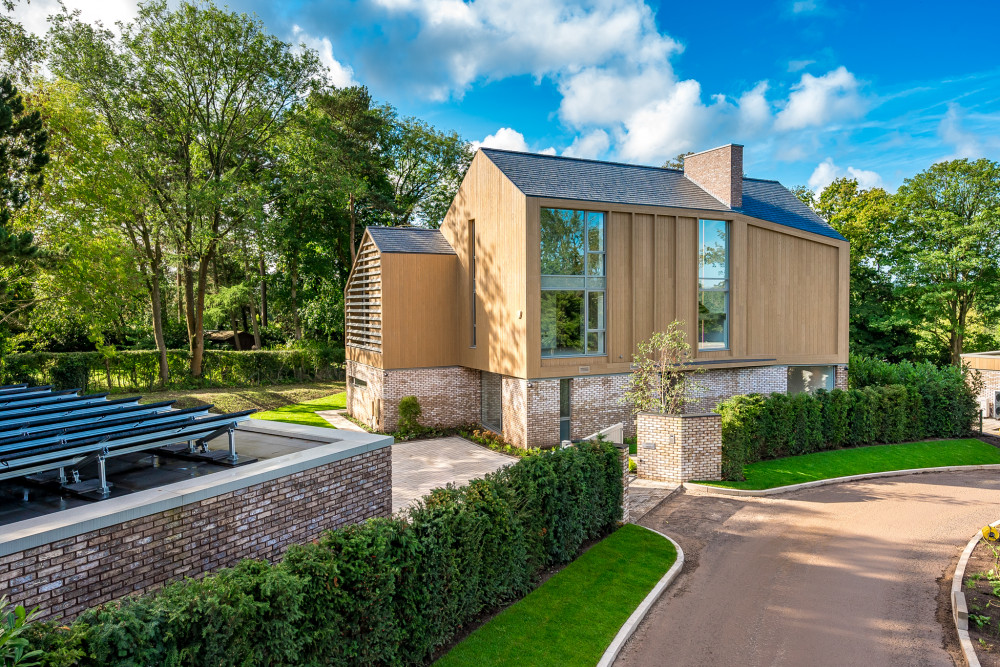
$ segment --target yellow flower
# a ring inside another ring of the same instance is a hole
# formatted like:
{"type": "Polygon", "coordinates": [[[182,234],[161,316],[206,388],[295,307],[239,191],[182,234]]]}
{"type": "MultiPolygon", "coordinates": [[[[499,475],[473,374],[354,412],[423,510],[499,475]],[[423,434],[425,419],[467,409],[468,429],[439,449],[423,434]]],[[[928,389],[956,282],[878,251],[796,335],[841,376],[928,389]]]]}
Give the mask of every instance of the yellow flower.
{"type": "Polygon", "coordinates": [[[993,542],[1000,540],[1000,531],[997,527],[991,526],[984,526],[982,530],[982,534],[984,538],[988,541],[993,542]]]}

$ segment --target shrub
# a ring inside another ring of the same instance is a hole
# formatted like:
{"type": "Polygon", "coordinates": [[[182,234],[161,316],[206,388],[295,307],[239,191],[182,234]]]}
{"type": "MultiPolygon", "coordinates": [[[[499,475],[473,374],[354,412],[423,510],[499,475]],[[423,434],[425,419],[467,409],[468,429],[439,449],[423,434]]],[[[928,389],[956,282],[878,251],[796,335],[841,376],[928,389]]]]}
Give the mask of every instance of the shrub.
{"type": "Polygon", "coordinates": [[[545,568],[572,560],[586,542],[609,533],[621,519],[623,480],[619,450],[607,442],[589,442],[537,454],[460,488],[452,486],[431,492],[407,516],[374,520],[327,533],[311,544],[292,546],[278,565],[253,560],[199,579],[169,584],[155,593],[127,598],[87,611],[68,628],[44,623],[28,636],[31,648],[45,649],[44,664],[56,666],[219,665],[345,665],[424,664],[461,629],[480,614],[529,593],[545,568]]]}
{"type": "Polygon", "coordinates": [[[863,446],[879,443],[893,443],[932,437],[948,438],[968,435],[978,414],[974,388],[963,371],[952,367],[938,368],[930,364],[890,364],[875,360],[852,357],[851,390],[818,391],[814,394],[803,393],[790,397],[784,394],[736,396],[720,404],[716,410],[722,415],[722,474],[724,479],[743,480],[743,466],[756,461],[847,446],[863,446]]]}
{"type": "Polygon", "coordinates": [[[404,434],[410,434],[417,433],[422,429],[419,420],[422,413],[422,409],[416,396],[404,396],[400,401],[398,406],[399,418],[398,426],[400,431],[404,434]]]}

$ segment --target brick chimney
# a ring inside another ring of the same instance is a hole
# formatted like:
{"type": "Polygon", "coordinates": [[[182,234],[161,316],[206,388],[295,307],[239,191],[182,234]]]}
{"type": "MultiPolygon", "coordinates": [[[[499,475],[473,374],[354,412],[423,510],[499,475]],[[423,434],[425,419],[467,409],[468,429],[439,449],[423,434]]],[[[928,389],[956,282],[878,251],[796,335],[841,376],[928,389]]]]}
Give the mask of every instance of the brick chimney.
{"type": "Polygon", "coordinates": [[[743,145],[730,144],[720,147],[684,156],[684,172],[685,176],[731,208],[740,208],[742,204],[743,145]]]}

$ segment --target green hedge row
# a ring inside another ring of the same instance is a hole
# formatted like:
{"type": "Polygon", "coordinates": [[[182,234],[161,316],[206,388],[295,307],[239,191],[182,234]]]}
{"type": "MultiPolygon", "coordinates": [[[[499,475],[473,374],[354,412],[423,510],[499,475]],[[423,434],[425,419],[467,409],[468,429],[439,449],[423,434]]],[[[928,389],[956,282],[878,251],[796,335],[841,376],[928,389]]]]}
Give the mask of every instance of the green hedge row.
{"type": "Polygon", "coordinates": [[[50,667],[168,665],[422,665],[476,616],[529,593],[545,568],[572,560],[585,542],[610,533],[621,519],[623,486],[621,457],[614,444],[590,442],[535,455],[461,488],[437,489],[404,519],[378,519],[327,533],[312,544],[292,546],[279,564],[251,561],[206,577],[168,585],[155,594],[127,598],[88,611],[67,627],[54,622],[33,625],[28,635],[32,647],[46,651],[42,664],[50,667]]]}
{"type": "MultiPolygon", "coordinates": [[[[154,350],[116,351],[110,355],[94,352],[56,353],[42,352],[7,355],[0,360],[0,384],[27,382],[33,384],[51,384],[61,389],[79,387],[89,391],[105,390],[115,392],[149,391],[159,386],[159,353],[154,350]]],[[[197,383],[218,386],[254,386],[295,382],[343,379],[344,349],[319,346],[311,346],[297,349],[283,350],[228,351],[204,350],[202,378],[197,383]]],[[[186,350],[168,350],[167,356],[170,379],[167,387],[188,387],[195,383],[189,373],[190,353],[186,350]]]]}
{"type": "Polygon", "coordinates": [[[856,371],[852,358],[853,388],[849,390],[820,391],[789,396],[784,394],[736,396],[720,404],[716,410],[722,415],[723,479],[743,480],[743,465],[758,461],[831,449],[918,440],[926,438],[954,438],[968,435],[979,415],[976,397],[962,370],[949,367],[940,369],[931,365],[897,364],[868,360],[856,371]],[[880,387],[877,382],[886,379],[902,381],[880,387]]]}

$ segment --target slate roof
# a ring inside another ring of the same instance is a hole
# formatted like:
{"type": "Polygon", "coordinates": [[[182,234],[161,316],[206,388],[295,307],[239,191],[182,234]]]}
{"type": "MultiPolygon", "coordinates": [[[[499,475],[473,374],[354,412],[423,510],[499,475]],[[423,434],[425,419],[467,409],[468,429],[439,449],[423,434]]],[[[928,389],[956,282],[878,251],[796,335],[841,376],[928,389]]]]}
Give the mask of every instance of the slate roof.
{"type": "Polygon", "coordinates": [[[439,230],[434,229],[411,227],[389,227],[369,226],[367,230],[373,241],[381,253],[449,254],[457,254],[439,230]]]}
{"type": "Polygon", "coordinates": [[[604,203],[671,207],[726,212],[735,211],[757,218],[801,230],[843,240],[841,236],[790,191],[776,181],[744,178],[742,208],[731,209],[686,177],[681,170],[526,153],[482,147],[482,152],[527,196],[555,198],[604,203]]]}

